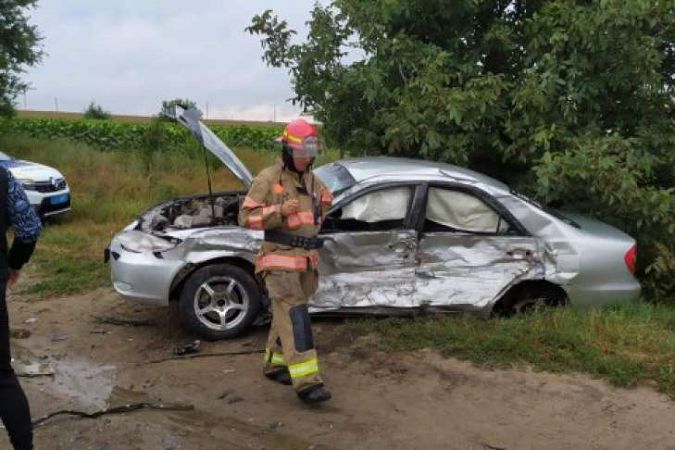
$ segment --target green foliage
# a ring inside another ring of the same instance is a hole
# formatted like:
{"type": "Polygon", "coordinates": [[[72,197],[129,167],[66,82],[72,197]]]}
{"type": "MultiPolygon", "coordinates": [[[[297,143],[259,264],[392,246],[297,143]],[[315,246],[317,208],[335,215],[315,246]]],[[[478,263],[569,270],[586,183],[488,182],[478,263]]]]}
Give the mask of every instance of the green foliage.
{"type": "Polygon", "coordinates": [[[675,241],[675,82],[675,3],[669,0],[534,0],[518,1],[486,0],[447,2],[440,0],[337,0],[313,8],[306,40],[294,42],[295,32],[269,10],[255,16],[246,31],[261,36],[264,62],[290,71],[295,89],[294,101],[326,125],[325,132],[335,145],[355,153],[373,152],[438,160],[465,165],[498,178],[552,206],[594,214],[637,237],[640,244],[639,273],[650,295],[675,299],[672,281],[675,276],[672,265],[664,264],[675,241]]]}
{"type": "Polygon", "coordinates": [[[111,118],[111,114],[105,110],[99,105],[92,101],[84,111],[83,116],[85,119],[98,120],[107,120],[111,118]]]}
{"type": "Polygon", "coordinates": [[[675,398],[675,307],[642,303],[589,311],[568,308],[536,312],[530,315],[504,319],[495,318],[488,320],[467,315],[452,317],[424,317],[413,319],[364,320],[350,323],[346,331],[353,335],[375,332],[381,338],[380,344],[387,352],[428,348],[437,349],[445,355],[468,360],[486,366],[506,367],[530,365],[537,369],[555,372],[581,372],[604,378],[617,386],[634,386],[641,383],[655,384],[659,390],[675,398]]]}
{"type": "Polygon", "coordinates": [[[31,66],[39,62],[42,56],[42,52],[39,48],[40,37],[35,26],[28,24],[28,14],[30,9],[35,6],[37,0],[3,0],[0,4],[0,116],[11,116],[14,112],[13,104],[17,95],[27,89],[28,85],[21,81],[19,76],[24,70],[25,66],[31,66]]]}

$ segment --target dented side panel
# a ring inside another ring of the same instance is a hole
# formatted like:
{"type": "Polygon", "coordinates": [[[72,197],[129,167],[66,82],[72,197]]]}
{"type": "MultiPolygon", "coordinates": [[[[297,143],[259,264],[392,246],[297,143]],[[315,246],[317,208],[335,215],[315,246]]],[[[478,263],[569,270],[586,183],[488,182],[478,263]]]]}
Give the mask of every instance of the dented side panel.
{"type": "Polygon", "coordinates": [[[183,254],[176,257],[181,257],[187,262],[195,264],[214,259],[226,257],[239,257],[245,259],[251,263],[255,263],[255,257],[259,249],[263,239],[263,232],[259,231],[251,231],[236,227],[208,229],[193,233],[181,246],[180,250],[183,254]]]}
{"type": "Polygon", "coordinates": [[[529,237],[505,236],[480,236],[452,233],[429,233],[424,235],[420,242],[416,272],[416,304],[421,305],[456,307],[463,310],[478,310],[489,309],[492,305],[509,287],[522,280],[543,278],[546,271],[543,251],[537,239],[529,237]]]}
{"type": "Polygon", "coordinates": [[[319,290],[311,300],[310,305],[313,312],[335,310],[341,308],[356,308],[376,306],[393,307],[414,307],[414,278],[417,237],[415,231],[398,230],[377,232],[356,232],[324,235],[325,244],[321,251],[320,282],[319,290]]]}

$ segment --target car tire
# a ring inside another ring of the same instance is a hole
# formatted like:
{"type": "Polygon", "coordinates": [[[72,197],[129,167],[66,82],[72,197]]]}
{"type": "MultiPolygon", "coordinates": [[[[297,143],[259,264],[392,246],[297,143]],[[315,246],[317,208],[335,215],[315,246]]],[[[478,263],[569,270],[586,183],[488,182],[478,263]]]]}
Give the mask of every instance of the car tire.
{"type": "Polygon", "coordinates": [[[544,284],[535,282],[530,284],[526,283],[511,290],[497,306],[494,311],[496,315],[504,317],[509,317],[526,315],[544,309],[566,306],[567,302],[567,298],[563,290],[550,284],[544,284]]]}
{"type": "Polygon", "coordinates": [[[262,301],[261,291],[253,276],[242,268],[228,264],[214,264],[197,269],[187,280],[182,290],[179,301],[179,308],[181,321],[188,330],[207,340],[218,340],[232,338],[240,334],[249,327],[259,314],[262,301]]]}

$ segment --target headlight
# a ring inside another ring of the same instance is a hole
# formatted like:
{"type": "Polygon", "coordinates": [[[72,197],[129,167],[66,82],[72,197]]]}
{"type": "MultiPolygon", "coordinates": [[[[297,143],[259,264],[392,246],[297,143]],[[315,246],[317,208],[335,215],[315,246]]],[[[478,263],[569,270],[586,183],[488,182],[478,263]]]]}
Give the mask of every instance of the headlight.
{"type": "Polygon", "coordinates": [[[128,231],[135,230],[138,225],[138,220],[135,220],[123,229],[123,231],[128,231]]]}
{"type": "Polygon", "coordinates": [[[121,246],[126,250],[134,253],[155,252],[161,252],[173,249],[181,242],[179,239],[165,239],[142,232],[131,230],[133,231],[126,231],[117,236],[121,246]]]}
{"type": "Polygon", "coordinates": [[[22,185],[24,190],[37,190],[34,180],[30,179],[24,179],[18,178],[17,181],[22,185]]]}

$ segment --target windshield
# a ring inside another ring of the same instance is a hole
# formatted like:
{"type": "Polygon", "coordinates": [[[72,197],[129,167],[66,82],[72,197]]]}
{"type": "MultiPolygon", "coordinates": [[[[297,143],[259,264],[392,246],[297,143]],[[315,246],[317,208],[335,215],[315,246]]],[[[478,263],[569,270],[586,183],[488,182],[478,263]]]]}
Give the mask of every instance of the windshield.
{"type": "Polygon", "coordinates": [[[12,160],[12,157],[11,157],[3,152],[0,152],[0,161],[5,161],[12,160]]]}
{"type": "Polygon", "coordinates": [[[336,163],[330,163],[316,169],[314,172],[330,190],[335,195],[336,195],[354,185],[356,181],[345,167],[336,163]]]}

